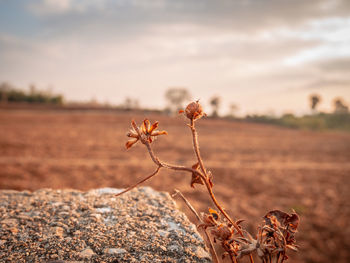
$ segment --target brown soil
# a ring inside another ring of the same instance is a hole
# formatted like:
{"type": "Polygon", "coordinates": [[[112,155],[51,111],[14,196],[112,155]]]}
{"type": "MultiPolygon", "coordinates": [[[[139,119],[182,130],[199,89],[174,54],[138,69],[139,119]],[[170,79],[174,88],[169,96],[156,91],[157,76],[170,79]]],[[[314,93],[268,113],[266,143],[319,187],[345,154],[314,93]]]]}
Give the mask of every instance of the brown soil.
{"type": "MultiPolygon", "coordinates": [[[[246,219],[245,227],[254,232],[262,217],[269,210],[278,209],[290,212],[293,207],[301,216],[301,224],[297,238],[300,246],[300,252],[291,254],[291,262],[350,262],[350,178],[350,134],[334,132],[317,132],[286,129],[272,126],[233,122],[221,120],[204,119],[197,122],[202,156],[207,167],[214,175],[214,192],[232,217],[246,219]]],[[[105,187],[125,187],[136,182],[152,172],[155,167],[143,146],[139,144],[127,151],[123,148],[127,139],[125,135],[130,126],[130,119],[140,122],[145,116],[128,113],[37,111],[8,111],[2,110],[0,114],[0,189],[33,190],[47,187],[57,189],[71,188],[82,190],[105,187]]],[[[187,121],[182,117],[170,118],[159,115],[147,116],[152,120],[160,120],[160,129],[168,130],[169,135],[160,138],[153,143],[155,152],[163,160],[182,165],[193,165],[195,162],[189,128],[183,124],[187,121]]],[[[193,190],[190,186],[190,174],[164,171],[145,184],[159,190],[172,192],[174,188],[180,189],[198,211],[205,211],[211,204],[203,187],[198,186],[193,190]]],[[[183,210],[193,219],[191,214],[183,205],[183,210]]]]}

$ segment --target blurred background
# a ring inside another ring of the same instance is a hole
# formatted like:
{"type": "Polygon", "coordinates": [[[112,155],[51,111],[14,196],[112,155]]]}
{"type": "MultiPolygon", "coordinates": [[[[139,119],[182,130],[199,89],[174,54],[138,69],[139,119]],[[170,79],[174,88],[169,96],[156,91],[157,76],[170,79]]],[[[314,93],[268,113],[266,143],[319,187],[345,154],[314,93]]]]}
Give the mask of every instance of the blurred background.
{"type": "MultiPolygon", "coordinates": [[[[199,100],[209,117],[197,122],[203,159],[214,175],[214,189],[226,208],[233,217],[246,219],[245,227],[254,232],[266,212],[275,208],[290,212],[293,208],[302,216],[299,237],[300,252],[292,254],[290,262],[350,262],[350,256],[350,178],[350,2],[345,0],[285,1],[127,0],[0,0],[0,189],[33,190],[41,188],[73,188],[83,190],[100,187],[126,187],[152,172],[155,167],[140,144],[127,151],[124,146],[131,119],[141,122],[145,117],[160,121],[160,129],[166,129],[169,134],[154,142],[154,148],[161,159],[174,163],[191,166],[195,163],[190,135],[185,118],[176,113],[192,100],[199,100]]],[[[203,188],[197,185],[194,191],[190,186],[190,175],[164,171],[146,184],[156,189],[171,192],[176,188],[180,189],[199,211],[206,211],[210,203],[203,188]]],[[[192,218],[191,213],[178,201],[180,208],[192,218]]]]}

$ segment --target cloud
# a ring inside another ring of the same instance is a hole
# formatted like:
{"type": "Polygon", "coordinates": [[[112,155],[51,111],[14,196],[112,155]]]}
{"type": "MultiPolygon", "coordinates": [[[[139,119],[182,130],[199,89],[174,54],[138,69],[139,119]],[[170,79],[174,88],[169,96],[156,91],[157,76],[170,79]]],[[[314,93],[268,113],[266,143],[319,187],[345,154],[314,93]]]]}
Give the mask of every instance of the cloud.
{"type": "Polygon", "coordinates": [[[318,89],[331,88],[335,89],[340,88],[346,89],[344,88],[350,88],[350,79],[341,80],[337,79],[326,79],[324,78],[309,84],[304,88],[309,89],[318,89]]]}
{"type": "Polygon", "coordinates": [[[96,1],[86,0],[82,1],[78,0],[39,0],[35,1],[32,1],[28,3],[29,10],[33,12],[33,14],[40,16],[60,16],[64,15],[68,13],[72,13],[81,14],[86,12],[89,10],[96,10],[103,9],[106,2],[105,0],[96,1]]]}
{"type": "Polygon", "coordinates": [[[334,72],[340,72],[348,74],[348,75],[350,79],[350,55],[349,57],[345,57],[332,59],[318,61],[317,63],[314,63],[314,66],[320,70],[323,72],[321,73],[334,72]]]}
{"type": "MultiPolygon", "coordinates": [[[[43,85],[52,84],[72,99],[88,99],[97,94],[97,98],[109,98],[115,103],[123,101],[125,96],[138,96],[142,101],[151,101],[154,105],[162,107],[164,89],[176,85],[189,87],[196,98],[209,98],[213,92],[225,94],[225,99],[246,104],[246,110],[261,109],[267,105],[279,94],[279,108],[286,106],[302,108],[303,104],[287,100],[307,95],[308,90],[337,90],[348,96],[345,88],[348,82],[348,63],[350,40],[350,1],[303,0],[291,1],[239,1],[223,0],[219,2],[204,0],[99,0],[13,0],[20,4],[17,9],[26,14],[26,20],[8,20],[5,15],[0,17],[0,55],[3,62],[0,66],[0,74],[7,80],[27,84],[34,81],[43,85]],[[22,30],[9,30],[12,24],[22,30]],[[251,106],[252,97],[260,98],[251,106]],[[29,28],[28,21],[33,22],[29,28]]],[[[4,2],[0,2],[0,15],[2,7],[4,2]]],[[[11,13],[12,17],[23,17],[11,13]]]]}
{"type": "Polygon", "coordinates": [[[305,67],[309,67],[316,70],[316,73],[314,77],[314,80],[304,86],[305,89],[323,89],[344,90],[345,94],[350,95],[350,56],[348,57],[336,58],[326,59],[322,59],[311,63],[305,67]]]}
{"type": "Polygon", "coordinates": [[[48,22],[60,22],[56,19],[62,17],[62,27],[67,19],[72,26],[84,23],[94,24],[99,21],[103,24],[108,24],[121,25],[130,24],[144,28],[154,25],[164,24],[169,25],[181,23],[186,24],[194,24],[218,30],[227,30],[241,32],[251,32],[275,28],[299,26],[307,21],[337,16],[338,17],[348,16],[350,11],[350,7],[347,0],[337,1],[331,0],[323,0],[305,1],[301,0],[293,1],[281,1],[277,0],[263,1],[248,1],[244,0],[238,1],[224,0],[219,3],[209,0],[179,0],[175,1],[169,0],[102,0],[98,1],[86,0],[35,0],[28,3],[30,9],[34,14],[42,17],[48,22]]]}

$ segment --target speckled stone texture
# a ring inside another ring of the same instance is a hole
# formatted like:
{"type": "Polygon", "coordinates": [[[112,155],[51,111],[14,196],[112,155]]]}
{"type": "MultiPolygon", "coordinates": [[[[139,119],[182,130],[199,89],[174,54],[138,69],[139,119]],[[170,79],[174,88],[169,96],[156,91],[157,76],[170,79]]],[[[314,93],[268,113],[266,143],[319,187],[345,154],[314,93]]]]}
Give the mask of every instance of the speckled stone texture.
{"type": "Polygon", "coordinates": [[[106,188],[82,192],[74,190],[60,190],[42,189],[34,192],[5,190],[0,191],[0,262],[126,262],[211,262],[210,255],[206,250],[202,239],[194,226],[182,212],[178,211],[173,200],[168,193],[157,192],[148,187],[142,187],[134,190],[119,197],[114,196],[121,190],[110,188],[106,188]]]}

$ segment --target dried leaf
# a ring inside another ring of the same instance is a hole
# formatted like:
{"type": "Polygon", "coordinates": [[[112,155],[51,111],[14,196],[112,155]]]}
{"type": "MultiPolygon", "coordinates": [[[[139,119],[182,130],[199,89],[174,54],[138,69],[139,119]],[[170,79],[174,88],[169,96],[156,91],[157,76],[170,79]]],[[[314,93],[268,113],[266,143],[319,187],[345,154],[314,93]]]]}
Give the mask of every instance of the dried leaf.
{"type": "Polygon", "coordinates": [[[169,134],[165,131],[156,131],[158,130],[154,131],[151,133],[151,136],[168,135],[169,134]]]}
{"type": "MultiPolygon", "coordinates": [[[[194,188],[194,184],[199,184],[204,185],[204,183],[201,177],[197,174],[193,172],[192,171],[192,176],[190,185],[191,185],[192,188],[194,188]]],[[[192,166],[192,169],[197,170],[199,170],[200,165],[199,164],[198,162],[192,166]]]]}
{"type": "Polygon", "coordinates": [[[152,134],[152,133],[158,126],[159,122],[157,120],[150,128],[148,132],[150,133],[148,134],[152,134]]]}
{"type": "Polygon", "coordinates": [[[298,248],[295,246],[288,244],[287,243],[286,247],[296,252],[298,251],[298,248]]]}
{"type": "Polygon", "coordinates": [[[270,226],[271,227],[273,227],[277,225],[284,227],[282,228],[287,228],[287,227],[291,228],[296,231],[297,228],[299,223],[299,217],[295,212],[290,215],[282,211],[278,210],[274,210],[269,212],[264,216],[264,217],[266,224],[270,226]]]}
{"type": "Polygon", "coordinates": [[[128,149],[134,145],[138,140],[138,138],[136,139],[132,139],[127,141],[125,145],[127,149],[128,149]]]}

